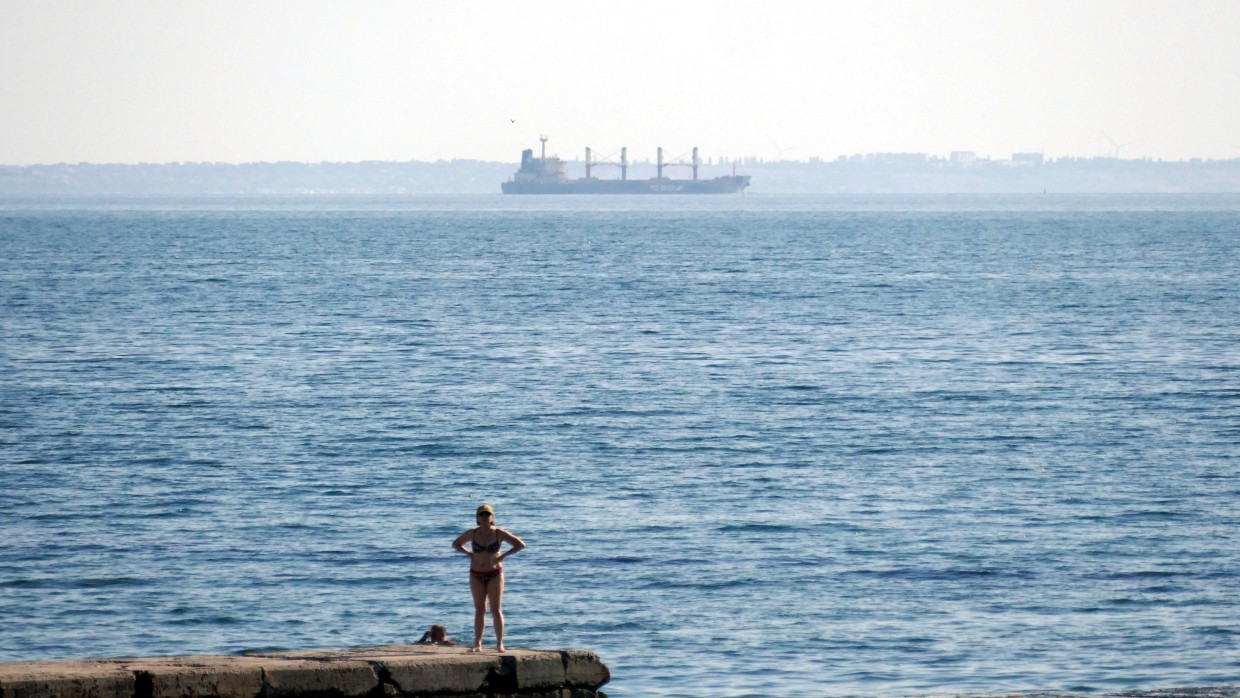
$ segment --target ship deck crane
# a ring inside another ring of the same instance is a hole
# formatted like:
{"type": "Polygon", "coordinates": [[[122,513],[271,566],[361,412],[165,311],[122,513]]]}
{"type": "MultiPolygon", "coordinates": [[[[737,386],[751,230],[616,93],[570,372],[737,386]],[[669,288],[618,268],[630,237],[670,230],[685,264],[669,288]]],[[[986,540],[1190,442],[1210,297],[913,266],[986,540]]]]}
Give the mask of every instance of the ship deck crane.
{"type": "Polygon", "coordinates": [[[700,163],[697,146],[692,149],[692,156],[690,162],[685,162],[681,160],[665,163],[663,160],[663,148],[659,147],[657,151],[658,155],[657,178],[663,179],[663,169],[666,167],[692,167],[692,180],[698,180],[698,170],[700,163]]]}
{"type": "MultiPolygon", "coordinates": [[[[626,181],[628,168],[627,147],[622,148],[620,162],[605,159],[599,160],[594,159],[592,149],[588,146],[585,150],[585,175],[587,179],[591,178],[593,168],[599,166],[616,166],[621,168],[621,179],[626,181]]],[[[692,167],[692,179],[697,181],[700,162],[697,146],[692,149],[691,159],[687,162],[680,159],[670,162],[664,162],[663,155],[663,148],[659,146],[658,150],[657,179],[664,179],[663,170],[668,167],[692,167]]]]}
{"type": "Polygon", "coordinates": [[[627,171],[628,167],[627,154],[627,147],[622,147],[620,151],[620,162],[615,162],[607,159],[601,160],[592,160],[592,151],[590,147],[586,147],[585,152],[585,175],[587,179],[591,178],[591,168],[597,166],[616,166],[621,168],[621,180],[627,180],[627,171]]]}

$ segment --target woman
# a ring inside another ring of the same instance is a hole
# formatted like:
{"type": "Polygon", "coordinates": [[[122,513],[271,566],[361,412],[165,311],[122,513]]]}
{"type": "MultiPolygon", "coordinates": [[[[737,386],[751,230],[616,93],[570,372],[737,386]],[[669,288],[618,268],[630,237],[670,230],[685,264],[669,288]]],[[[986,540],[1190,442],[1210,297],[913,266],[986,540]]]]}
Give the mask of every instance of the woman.
{"type": "Polygon", "coordinates": [[[475,611],[475,641],[469,652],[481,652],[485,620],[486,604],[490,603],[492,622],[497,640],[497,651],[505,652],[503,641],[504,623],[502,612],[502,597],[504,586],[502,561],[507,557],[525,548],[525,544],[518,538],[494,525],[494,511],[490,505],[484,504],[476,509],[476,519],[478,526],[465,532],[453,542],[452,547],[471,558],[470,585],[475,611]],[[502,542],[506,542],[511,546],[506,552],[500,553],[502,542]],[[463,546],[468,540],[473,550],[467,551],[463,546]]]}

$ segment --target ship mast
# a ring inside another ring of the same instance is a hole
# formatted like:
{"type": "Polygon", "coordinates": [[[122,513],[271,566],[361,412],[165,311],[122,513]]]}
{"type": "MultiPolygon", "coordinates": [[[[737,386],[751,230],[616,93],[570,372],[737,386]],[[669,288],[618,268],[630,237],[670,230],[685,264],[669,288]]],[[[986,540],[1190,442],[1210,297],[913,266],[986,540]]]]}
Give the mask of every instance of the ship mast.
{"type": "Polygon", "coordinates": [[[544,135],[540,135],[541,147],[541,159],[546,159],[545,145],[548,140],[548,137],[544,135]]]}

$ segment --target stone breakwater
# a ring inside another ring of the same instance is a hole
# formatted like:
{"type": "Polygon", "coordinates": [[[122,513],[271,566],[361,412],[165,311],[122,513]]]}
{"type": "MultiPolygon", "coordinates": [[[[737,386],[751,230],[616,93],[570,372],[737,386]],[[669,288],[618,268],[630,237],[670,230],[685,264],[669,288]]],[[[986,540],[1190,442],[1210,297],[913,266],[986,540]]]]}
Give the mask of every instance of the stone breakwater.
{"type": "Polygon", "coordinates": [[[251,654],[236,656],[203,656],[45,661],[0,664],[0,698],[324,698],[408,696],[559,698],[586,698],[605,697],[597,689],[610,679],[609,670],[594,653],[570,650],[510,650],[502,655],[493,651],[471,654],[462,647],[411,645],[346,650],[251,654]]]}

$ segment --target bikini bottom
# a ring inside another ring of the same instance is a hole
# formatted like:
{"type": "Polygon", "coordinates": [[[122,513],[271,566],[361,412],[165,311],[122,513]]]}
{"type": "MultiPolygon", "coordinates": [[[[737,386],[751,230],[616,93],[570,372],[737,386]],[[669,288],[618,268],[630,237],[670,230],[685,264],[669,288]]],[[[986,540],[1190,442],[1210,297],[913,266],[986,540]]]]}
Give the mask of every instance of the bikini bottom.
{"type": "Polygon", "coordinates": [[[471,575],[478,579],[482,582],[484,586],[488,586],[491,581],[501,576],[503,571],[502,565],[494,570],[486,571],[470,570],[471,575]]]}

